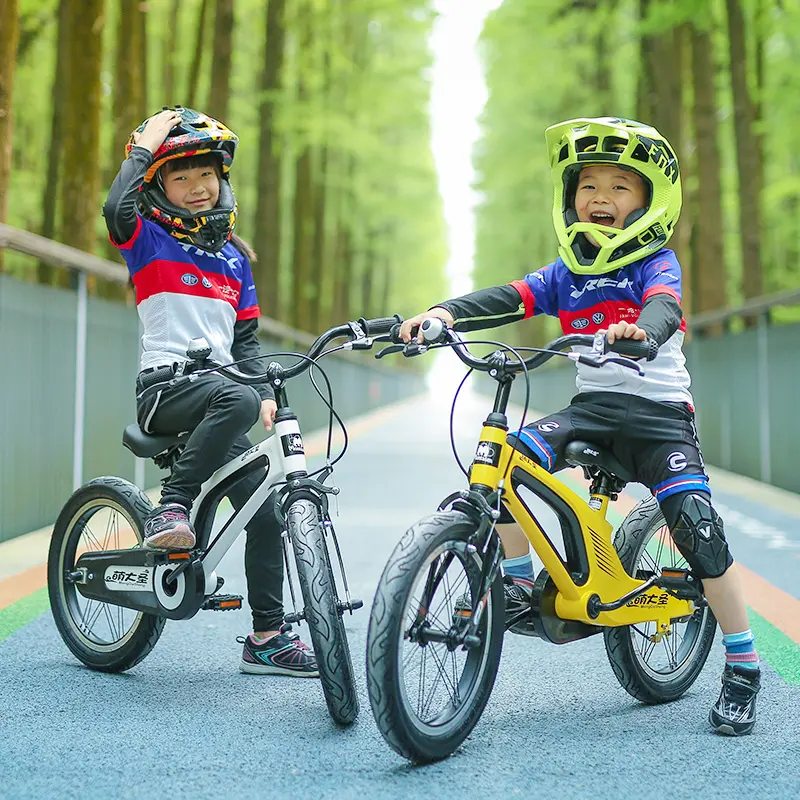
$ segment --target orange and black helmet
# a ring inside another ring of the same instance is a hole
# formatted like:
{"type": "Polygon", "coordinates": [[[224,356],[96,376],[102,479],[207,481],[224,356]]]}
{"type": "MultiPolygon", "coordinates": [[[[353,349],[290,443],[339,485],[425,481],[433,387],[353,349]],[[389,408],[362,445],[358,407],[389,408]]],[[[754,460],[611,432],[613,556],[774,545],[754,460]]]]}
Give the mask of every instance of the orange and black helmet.
{"type": "MultiPolygon", "coordinates": [[[[226,125],[211,117],[195,110],[178,106],[175,110],[180,112],[182,121],[170,131],[163,143],[154,154],[153,162],[146,173],[139,197],[139,210],[142,215],[160,224],[172,235],[181,240],[206,250],[217,252],[229,241],[234,229],[238,209],[229,179],[229,171],[234,159],[238,138],[226,125]],[[213,209],[193,214],[186,209],[170,203],[165,194],[159,171],[164,164],[174,159],[200,157],[208,155],[219,161],[220,193],[218,203],[213,209]]],[[[148,120],[145,120],[131,135],[126,146],[126,158],[134,145],[134,134],[142,132],[148,120]]]]}

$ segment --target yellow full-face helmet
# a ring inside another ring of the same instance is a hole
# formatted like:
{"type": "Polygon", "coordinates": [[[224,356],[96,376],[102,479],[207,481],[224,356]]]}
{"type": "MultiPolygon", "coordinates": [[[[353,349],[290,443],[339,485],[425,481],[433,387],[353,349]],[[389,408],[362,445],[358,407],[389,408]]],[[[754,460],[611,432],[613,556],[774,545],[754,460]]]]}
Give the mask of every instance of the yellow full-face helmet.
{"type": "Polygon", "coordinates": [[[653,127],[631,120],[608,117],[574,119],[548,127],[545,134],[554,186],[553,220],[559,245],[559,254],[571,272],[579,274],[601,274],[613,271],[661,249],[671,237],[681,209],[682,193],[677,159],[668,141],[653,127]],[[614,164],[637,173],[643,178],[649,196],[647,207],[629,214],[622,229],[590,222],[580,222],[575,208],[575,193],[581,168],[590,164],[614,164]],[[589,232],[600,247],[593,246],[585,237],[589,232]]]}

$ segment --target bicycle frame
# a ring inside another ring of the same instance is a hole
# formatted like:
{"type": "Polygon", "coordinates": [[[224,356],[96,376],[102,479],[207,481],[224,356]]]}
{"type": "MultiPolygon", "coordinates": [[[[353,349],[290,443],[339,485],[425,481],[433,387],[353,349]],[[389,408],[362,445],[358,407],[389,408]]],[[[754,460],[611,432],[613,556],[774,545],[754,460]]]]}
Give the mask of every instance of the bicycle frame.
{"type": "Polygon", "coordinates": [[[662,588],[654,585],[642,591],[645,581],[635,579],[627,574],[612,543],[613,528],[606,518],[610,497],[604,494],[592,494],[588,503],[538,463],[512,447],[506,440],[508,430],[505,414],[509,391],[501,382],[498,390],[494,411],[484,424],[470,475],[470,489],[484,495],[499,492],[509,511],[522,529],[556,586],[555,610],[560,618],[600,626],[623,626],[655,621],[660,632],[668,632],[672,619],[691,616],[695,609],[693,601],[679,598],[662,588]],[[518,492],[524,487],[533,492],[555,512],[561,522],[566,558],[566,563],[518,492]],[[595,610],[592,605],[619,602],[632,592],[632,597],[616,610],[595,610]]]}

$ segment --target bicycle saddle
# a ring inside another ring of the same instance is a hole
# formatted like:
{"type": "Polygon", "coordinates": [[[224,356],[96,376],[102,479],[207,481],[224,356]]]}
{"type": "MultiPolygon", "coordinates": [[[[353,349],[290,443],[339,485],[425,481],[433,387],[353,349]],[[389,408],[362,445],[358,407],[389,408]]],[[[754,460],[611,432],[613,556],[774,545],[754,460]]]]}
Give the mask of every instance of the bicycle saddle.
{"type": "Polygon", "coordinates": [[[175,445],[184,443],[189,438],[189,432],[185,432],[175,435],[154,435],[143,432],[138,424],[130,424],[124,430],[122,440],[124,446],[137,456],[143,458],[151,458],[175,445]]]}
{"type": "Polygon", "coordinates": [[[572,465],[584,467],[594,467],[612,475],[626,483],[635,482],[636,478],[610,451],[592,443],[578,440],[574,440],[565,447],[565,460],[572,465]]]}

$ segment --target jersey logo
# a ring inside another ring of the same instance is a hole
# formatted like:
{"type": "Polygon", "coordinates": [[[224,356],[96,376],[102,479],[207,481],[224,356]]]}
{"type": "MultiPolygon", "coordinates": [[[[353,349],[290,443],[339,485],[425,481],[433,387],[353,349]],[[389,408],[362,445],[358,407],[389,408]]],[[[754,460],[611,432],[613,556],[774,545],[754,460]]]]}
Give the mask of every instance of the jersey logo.
{"type": "Polygon", "coordinates": [[[605,318],[605,314],[601,312],[595,312],[592,316],[592,320],[595,324],[599,324],[603,322],[605,318]]]}
{"type": "Polygon", "coordinates": [[[194,286],[199,283],[199,279],[194,275],[190,273],[186,273],[182,275],[181,280],[185,285],[190,286],[194,286]]]}
{"type": "Polygon", "coordinates": [[[570,297],[574,299],[580,298],[584,293],[589,292],[596,291],[597,289],[610,287],[614,288],[623,289],[632,287],[632,281],[626,277],[619,281],[609,278],[590,279],[581,290],[573,285],[570,297]]]}
{"type": "Polygon", "coordinates": [[[589,326],[589,319],[582,317],[576,319],[571,322],[571,326],[575,329],[580,330],[584,329],[589,326]]]}

